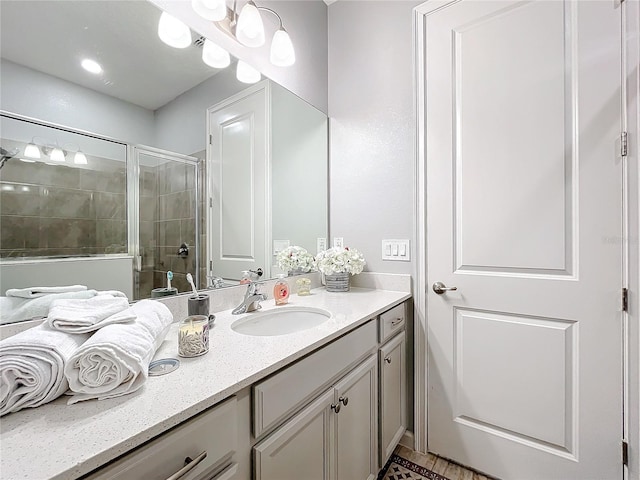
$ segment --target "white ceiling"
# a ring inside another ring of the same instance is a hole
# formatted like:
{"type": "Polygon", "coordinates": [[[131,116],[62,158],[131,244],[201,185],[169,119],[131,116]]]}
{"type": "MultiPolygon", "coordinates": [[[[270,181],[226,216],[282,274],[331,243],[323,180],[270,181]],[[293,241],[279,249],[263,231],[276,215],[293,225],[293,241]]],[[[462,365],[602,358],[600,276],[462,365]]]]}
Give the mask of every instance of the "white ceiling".
{"type": "MultiPolygon", "coordinates": [[[[161,42],[157,34],[157,26],[161,11],[146,0],[0,0],[0,51],[3,58],[28,67],[154,111],[219,71],[204,64],[201,60],[201,49],[193,45],[185,49],[174,49],[161,42]],[[102,64],[103,73],[99,75],[90,74],[80,67],[80,61],[88,56],[102,64]]],[[[192,33],[194,41],[198,37],[192,33]]]]}

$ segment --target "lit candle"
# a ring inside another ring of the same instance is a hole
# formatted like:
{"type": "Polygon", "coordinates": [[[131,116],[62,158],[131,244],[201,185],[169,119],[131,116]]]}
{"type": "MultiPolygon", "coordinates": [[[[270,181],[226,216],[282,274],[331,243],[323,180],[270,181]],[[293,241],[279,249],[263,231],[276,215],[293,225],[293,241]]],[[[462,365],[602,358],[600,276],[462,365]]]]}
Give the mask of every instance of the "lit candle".
{"type": "Polygon", "coordinates": [[[205,354],[209,349],[209,320],[207,316],[201,315],[194,315],[188,317],[182,321],[179,328],[178,341],[178,355],[184,357],[193,357],[205,354]]]}

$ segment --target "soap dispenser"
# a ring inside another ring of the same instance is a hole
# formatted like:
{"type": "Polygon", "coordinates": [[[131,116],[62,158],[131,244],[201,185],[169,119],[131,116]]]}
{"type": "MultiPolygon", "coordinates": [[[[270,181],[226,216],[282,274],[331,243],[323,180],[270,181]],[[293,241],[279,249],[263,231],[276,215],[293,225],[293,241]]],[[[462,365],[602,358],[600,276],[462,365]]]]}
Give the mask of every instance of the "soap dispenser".
{"type": "Polygon", "coordinates": [[[289,293],[289,288],[288,283],[284,280],[285,276],[284,274],[280,274],[276,283],[274,287],[274,297],[276,305],[284,305],[288,303],[289,293]]]}

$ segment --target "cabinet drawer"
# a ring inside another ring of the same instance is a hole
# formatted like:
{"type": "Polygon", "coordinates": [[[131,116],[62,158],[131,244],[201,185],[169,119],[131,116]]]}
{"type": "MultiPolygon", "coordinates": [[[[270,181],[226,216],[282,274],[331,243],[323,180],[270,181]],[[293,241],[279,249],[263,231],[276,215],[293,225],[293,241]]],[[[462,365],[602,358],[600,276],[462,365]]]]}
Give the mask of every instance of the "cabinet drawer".
{"type": "Polygon", "coordinates": [[[253,386],[253,425],[254,435],[257,439],[264,433],[284,420],[311,399],[331,382],[376,348],[376,322],[372,321],[333,342],[271,377],[253,386]]]}
{"type": "MultiPolygon", "coordinates": [[[[206,452],[206,456],[191,470],[179,479],[184,480],[192,480],[229,465],[237,447],[237,401],[234,397],[202,413],[137,449],[111,464],[90,475],[88,479],[106,479],[129,480],[133,479],[158,480],[166,480],[185,466],[185,459],[188,457],[196,461],[206,452]]],[[[235,472],[232,465],[220,473],[221,478],[232,478],[228,473],[235,472]]]]}
{"type": "Polygon", "coordinates": [[[405,304],[403,303],[381,314],[379,318],[379,341],[382,343],[400,331],[404,329],[405,323],[405,304]]]}

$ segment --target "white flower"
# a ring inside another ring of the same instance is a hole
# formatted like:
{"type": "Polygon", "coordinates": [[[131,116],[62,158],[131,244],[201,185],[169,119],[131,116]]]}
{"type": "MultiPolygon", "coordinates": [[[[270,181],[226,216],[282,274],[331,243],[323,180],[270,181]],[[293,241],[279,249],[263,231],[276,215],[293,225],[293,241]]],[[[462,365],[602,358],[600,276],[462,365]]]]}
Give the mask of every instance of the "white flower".
{"type": "Polygon", "coordinates": [[[318,254],[316,258],[316,262],[318,270],[325,275],[329,275],[339,273],[347,273],[354,275],[361,273],[366,263],[363,255],[355,249],[351,249],[339,247],[333,247],[318,254]]]}
{"type": "Polygon", "coordinates": [[[277,258],[277,266],[284,271],[288,272],[296,270],[299,270],[303,272],[308,272],[315,269],[315,259],[307,250],[299,246],[290,246],[279,252],[277,258]]]}

